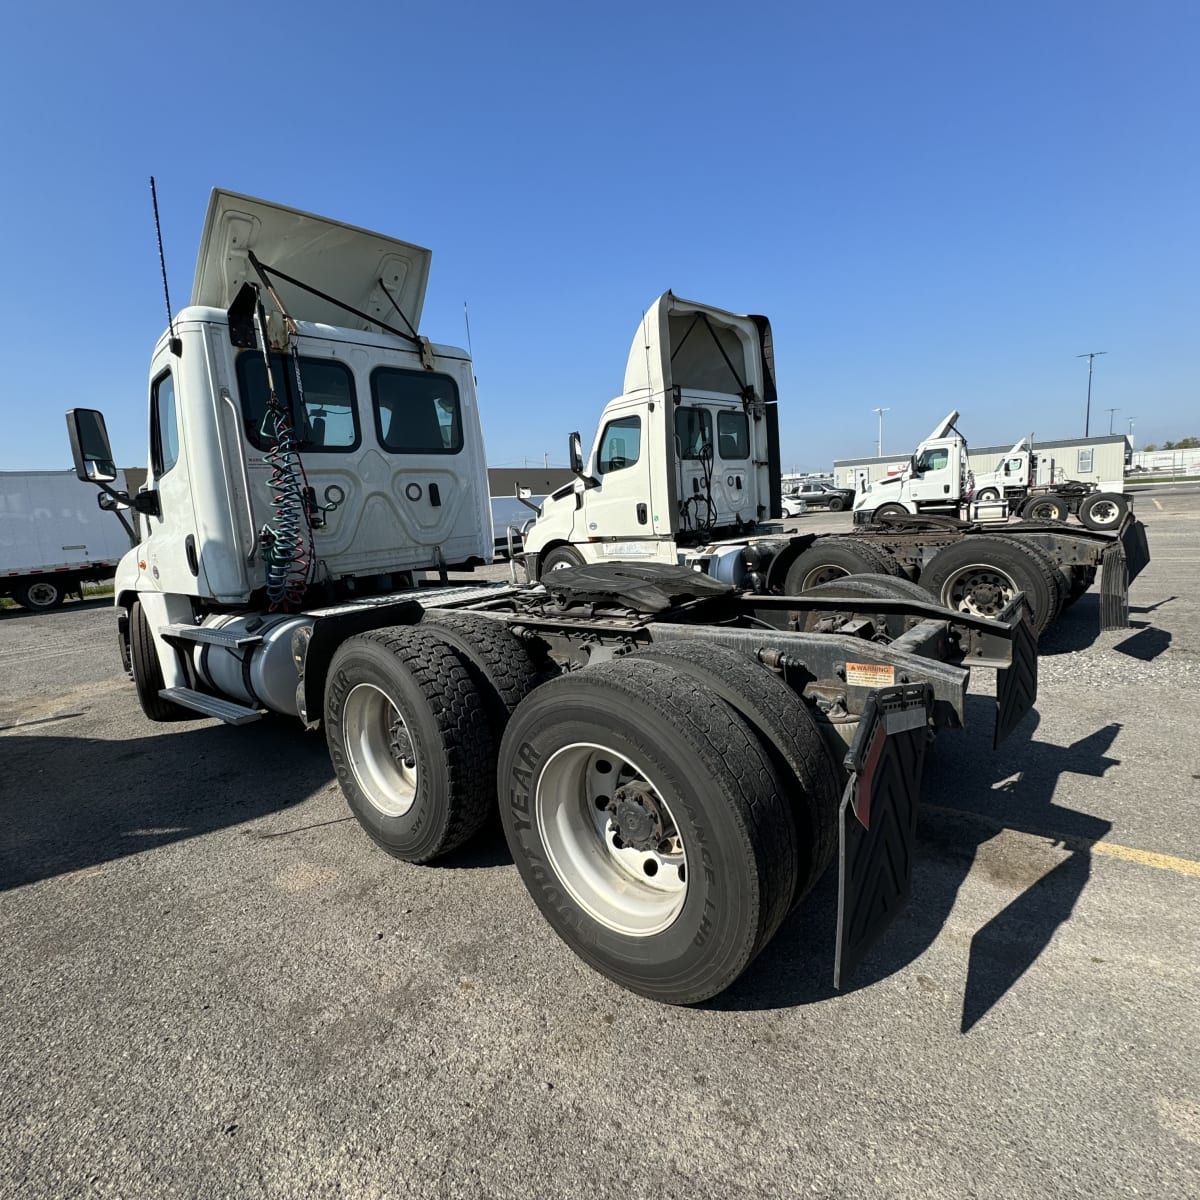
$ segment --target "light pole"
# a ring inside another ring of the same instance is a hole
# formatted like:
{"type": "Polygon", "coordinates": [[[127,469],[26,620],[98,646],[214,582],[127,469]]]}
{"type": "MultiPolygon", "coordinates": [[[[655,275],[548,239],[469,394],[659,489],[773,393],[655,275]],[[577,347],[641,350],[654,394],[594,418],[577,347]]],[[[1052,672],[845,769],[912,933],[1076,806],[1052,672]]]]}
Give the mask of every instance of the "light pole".
{"type": "Polygon", "coordinates": [[[1106,409],[1110,415],[1110,423],[1109,434],[1112,435],[1113,429],[1112,430],[1113,422],[1113,415],[1115,411],[1119,411],[1119,408],[1113,408],[1106,409]]]}
{"type": "Polygon", "coordinates": [[[1090,435],[1090,402],[1093,367],[1093,362],[1095,357],[1108,353],[1101,350],[1101,352],[1088,352],[1075,356],[1078,358],[1088,358],[1089,362],[1088,384],[1087,397],[1087,407],[1085,415],[1085,439],[1090,435]]]}
{"type": "Polygon", "coordinates": [[[875,407],[872,411],[878,415],[877,457],[882,457],[882,442],[883,414],[891,410],[886,407],[875,407]]]}

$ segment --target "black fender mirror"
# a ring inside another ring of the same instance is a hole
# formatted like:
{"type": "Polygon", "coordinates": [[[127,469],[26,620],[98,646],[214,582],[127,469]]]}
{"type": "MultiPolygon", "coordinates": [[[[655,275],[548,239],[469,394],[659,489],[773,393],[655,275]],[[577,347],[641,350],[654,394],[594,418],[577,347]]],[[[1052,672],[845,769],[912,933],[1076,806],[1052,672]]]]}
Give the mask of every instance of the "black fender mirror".
{"type": "Polygon", "coordinates": [[[97,484],[108,484],[116,480],[118,475],[103,415],[100,411],[91,409],[72,409],[66,415],[76,475],[80,480],[97,484]]]}
{"type": "Polygon", "coordinates": [[[577,476],[583,476],[583,462],[580,432],[576,431],[569,435],[569,460],[571,472],[577,476]]]}

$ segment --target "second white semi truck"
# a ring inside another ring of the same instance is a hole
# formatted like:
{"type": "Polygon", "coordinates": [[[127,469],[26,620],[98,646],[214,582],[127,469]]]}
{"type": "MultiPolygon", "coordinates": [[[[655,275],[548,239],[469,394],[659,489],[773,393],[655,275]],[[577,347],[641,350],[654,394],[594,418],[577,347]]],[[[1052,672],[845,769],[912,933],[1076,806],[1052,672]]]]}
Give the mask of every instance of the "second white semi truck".
{"type": "Polygon", "coordinates": [[[965,441],[953,426],[958,413],[949,414],[914,458],[909,477],[879,484],[854,499],[855,530],[842,535],[791,534],[779,522],[782,511],[777,395],[771,327],[766,317],[734,314],[667,293],[644,314],[629,350],[623,392],[605,406],[586,459],[578,433],[571,436],[569,450],[576,479],[544,499],[538,515],[519,530],[524,553],[513,556],[530,582],[570,566],[611,562],[680,563],[739,586],[794,595],[853,573],[884,574],[931,594],[946,607],[979,616],[995,616],[1023,592],[1039,634],[1101,575],[1101,628],[1122,628],[1128,624],[1128,586],[1149,559],[1144,528],[1126,509],[1109,532],[1044,521],[1009,523],[1005,504],[963,506],[970,489],[965,441]]]}

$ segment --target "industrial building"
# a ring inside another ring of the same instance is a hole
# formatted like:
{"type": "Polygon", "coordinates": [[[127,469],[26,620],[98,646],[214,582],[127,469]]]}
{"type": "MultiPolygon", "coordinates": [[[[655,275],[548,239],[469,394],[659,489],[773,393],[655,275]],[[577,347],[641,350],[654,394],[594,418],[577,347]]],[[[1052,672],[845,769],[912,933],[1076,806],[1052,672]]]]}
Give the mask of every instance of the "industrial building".
{"type": "MultiPolygon", "coordinates": [[[[1081,438],[1033,442],[1035,452],[1054,459],[1054,481],[1070,479],[1109,485],[1122,481],[1133,450],[1127,436],[1114,434],[1081,438]]],[[[902,472],[909,462],[910,452],[898,455],[841,459],[833,462],[836,485],[860,489],[865,482],[872,482],[902,472]]],[[[969,448],[969,467],[976,475],[996,470],[1011,450],[1012,442],[1005,445],[969,448]]]]}

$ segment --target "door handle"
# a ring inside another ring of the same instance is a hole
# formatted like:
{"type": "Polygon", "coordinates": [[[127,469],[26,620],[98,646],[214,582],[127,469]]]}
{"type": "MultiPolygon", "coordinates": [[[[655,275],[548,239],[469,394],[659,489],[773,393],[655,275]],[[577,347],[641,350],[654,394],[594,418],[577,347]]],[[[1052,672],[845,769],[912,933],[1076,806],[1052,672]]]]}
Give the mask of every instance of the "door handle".
{"type": "Polygon", "coordinates": [[[643,525],[647,524],[648,518],[648,512],[646,503],[638,503],[636,507],[636,512],[638,523],[643,525]]]}

